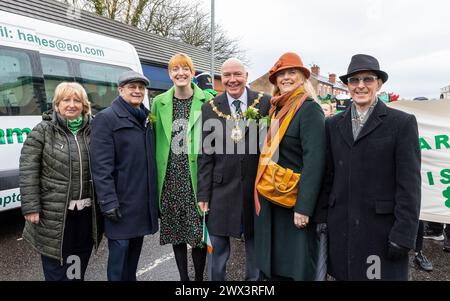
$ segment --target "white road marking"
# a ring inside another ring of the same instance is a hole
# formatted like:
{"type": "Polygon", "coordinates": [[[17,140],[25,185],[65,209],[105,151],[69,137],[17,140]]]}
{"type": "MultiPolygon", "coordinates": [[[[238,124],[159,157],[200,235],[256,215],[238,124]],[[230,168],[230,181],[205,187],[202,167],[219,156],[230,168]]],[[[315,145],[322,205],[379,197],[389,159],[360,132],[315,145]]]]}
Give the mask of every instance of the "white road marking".
{"type": "MultiPolygon", "coordinates": [[[[145,267],[139,270],[136,274],[137,277],[141,276],[149,272],[157,267],[162,264],[173,259],[174,259],[174,253],[172,252],[170,253],[165,255],[157,259],[145,267]]],[[[188,245],[188,251],[192,247],[188,245]]]]}
{"type": "Polygon", "coordinates": [[[144,274],[149,272],[158,266],[174,258],[174,253],[172,252],[157,259],[153,262],[147,266],[139,270],[136,275],[138,277],[144,274]]]}

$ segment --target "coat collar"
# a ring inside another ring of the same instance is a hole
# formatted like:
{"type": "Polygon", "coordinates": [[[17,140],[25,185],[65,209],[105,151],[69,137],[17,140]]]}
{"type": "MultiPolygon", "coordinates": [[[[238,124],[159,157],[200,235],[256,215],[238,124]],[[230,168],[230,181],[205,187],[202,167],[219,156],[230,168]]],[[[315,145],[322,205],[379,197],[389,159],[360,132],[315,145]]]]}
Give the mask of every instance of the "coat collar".
{"type": "Polygon", "coordinates": [[[163,97],[161,100],[161,105],[159,117],[161,120],[162,125],[167,141],[171,141],[172,124],[173,120],[173,105],[174,87],[172,87],[166,92],[165,92],[163,97]]]}
{"type": "MultiPolygon", "coordinates": [[[[160,115],[161,121],[167,141],[171,141],[172,128],[173,116],[173,108],[174,86],[168,90],[168,91],[164,93],[164,97],[160,100],[162,105],[160,111],[160,115]]],[[[201,117],[201,107],[205,101],[206,97],[204,91],[200,89],[197,85],[193,84],[192,83],[194,92],[191,107],[189,118],[189,132],[201,117]]]]}
{"type": "Polygon", "coordinates": [[[385,116],[387,113],[387,107],[382,100],[378,100],[378,102],[369,118],[368,118],[367,122],[362,129],[355,142],[356,143],[363,138],[368,135],[373,131],[382,123],[382,119],[381,117],[385,116]]]}
{"type": "MultiPolygon", "coordinates": [[[[120,118],[126,118],[140,127],[142,127],[142,126],[136,119],[124,106],[124,104],[122,104],[120,100],[120,96],[119,96],[112,102],[111,106],[113,110],[118,116],[120,118]]],[[[147,108],[142,104],[141,104],[140,108],[144,111],[147,116],[149,112],[147,108]]]]}
{"type": "Polygon", "coordinates": [[[353,135],[352,129],[351,110],[351,106],[343,113],[341,114],[341,118],[338,122],[338,127],[342,136],[348,145],[352,146],[376,129],[382,122],[382,117],[387,114],[387,106],[379,99],[378,102],[374,109],[372,113],[369,117],[366,124],[362,129],[356,140],[354,140],[353,135]]]}

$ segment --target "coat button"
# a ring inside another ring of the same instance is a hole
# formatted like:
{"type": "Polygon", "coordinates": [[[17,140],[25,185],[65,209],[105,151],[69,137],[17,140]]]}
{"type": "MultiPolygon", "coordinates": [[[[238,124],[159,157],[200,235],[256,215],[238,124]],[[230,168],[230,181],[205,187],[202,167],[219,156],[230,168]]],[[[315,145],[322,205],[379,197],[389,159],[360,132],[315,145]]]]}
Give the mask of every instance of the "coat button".
{"type": "Polygon", "coordinates": [[[343,166],[343,161],[341,160],[339,160],[338,163],[340,166],[343,166]]]}
{"type": "Polygon", "coordinates": [[[357,227],[359,224],[359,219],[356,219],[354,222],[357,227]]]}

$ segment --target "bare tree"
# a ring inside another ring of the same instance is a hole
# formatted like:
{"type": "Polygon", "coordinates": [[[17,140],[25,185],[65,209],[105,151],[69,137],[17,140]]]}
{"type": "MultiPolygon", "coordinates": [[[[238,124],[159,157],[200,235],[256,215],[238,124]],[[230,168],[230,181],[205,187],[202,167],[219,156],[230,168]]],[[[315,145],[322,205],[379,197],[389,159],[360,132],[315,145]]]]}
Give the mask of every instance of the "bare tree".
{"type": "MultiPolygon", "coordinates": [[[[143,30],[169,38],[181,41],[188,44],[211,51],[211,20],[209,12],[205,12],[199,9],[199,5],[196,1],[178,0],[58,0],[97,14],[106,17],[128,24],[143,30]]],[[[224,60],[230,57],[237,57],[248,63],[248,60],[239,45],[238,40],[231,38],[220,25],[216,25],[215,30],[216,35],[215,42],[215,55],[217,60],[224,60]]]]}
{"type": "Polygon", "coordinates": [[[129,24],[135,27],[140,27],[139,24],[144,10],[147,6],[149,2],[149,0],[139,0],[137,4],[136,8],[132,16],[129,24]]]}
{"type": "MultiPolygon", "coordinates": [[[[212,38],[211,29],[210,14],[205,12],[200,11],[196,8],[192,12],[189,19],[185,21],[179,29],[179,33],[177,34],[177,38],[185,43],[211,51],[211,36],[212,38]]],[[[224,29],[220,25],[216,24],[215,27],[215,42],[214,40],[215,55],[216,59],[223,61],[231,57],[236,57],[240,59],[245,63],[249,63],[248,59],[245,55],[244,51],[240,48],[238,40],[230,38],[224,29]]]]}

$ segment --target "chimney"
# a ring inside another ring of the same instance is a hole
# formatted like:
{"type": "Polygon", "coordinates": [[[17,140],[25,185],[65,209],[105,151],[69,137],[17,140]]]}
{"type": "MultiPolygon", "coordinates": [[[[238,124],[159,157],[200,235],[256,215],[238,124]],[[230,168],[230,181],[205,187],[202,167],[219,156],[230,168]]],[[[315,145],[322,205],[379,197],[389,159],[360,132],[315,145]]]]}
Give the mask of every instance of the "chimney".
{"type": "Polygon", "coordinates": [[[333,84],[335,84],[336,80],[336,74],[331,73],[330,75],[329,73],[329,82],[333,84]]]}
{"type": "Polygon", "coordinates": [[[320,75],[320,67],[318,65],[314,64],[311,68],[311,73],[317,76],[320,75]]]}

